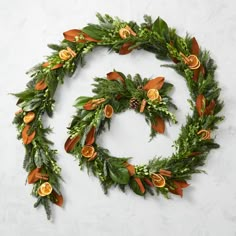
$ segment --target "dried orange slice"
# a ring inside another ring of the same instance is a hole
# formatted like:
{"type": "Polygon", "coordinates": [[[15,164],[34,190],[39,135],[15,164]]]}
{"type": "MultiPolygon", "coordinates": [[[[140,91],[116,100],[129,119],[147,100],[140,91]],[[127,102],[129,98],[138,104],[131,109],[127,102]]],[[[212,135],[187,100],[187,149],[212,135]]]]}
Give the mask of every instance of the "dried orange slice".
{"type": "Polygon", "coordinates": [[[136,36],[136,34],[127,24],[125,28],[126,29],[130,32],[131,35],[136,36]]]}
{"type": "Polygon", "coordinates": [[[211,138],[211,134],[209,130],[201,129],[203,130],[198,131],[198,133],[196,134],[201,135],[201,139],[204,140],[210,139],[211,138]]]}
{"type": "Polygon", "coordinates": [[[114,112],[113,107],[111,105],[107,104],[104,109],[104,113],[106,118],[111,118],[114,112]]]}
{"type": "Polygon", "coordinates": [[[81,153],[84,157],[89,158],[93,157],[93,156],[95,152],[95,150],[93,146],[86,145],[82,148],[81,153]]]}
{"type": "Polygon", "coordinates": [[[28,134],[28,132],[30,128],[30,127],[31,126],[27,125],[23,128],[22,132],[22,136],[23,142],[25,145],[30,144],[33,140],[36,134],[36,132],[34,131],[30,134],[28,134]]]}
{"type": "Polygon", "coordinates": [[[64,49],[65,50],[61,50],[59,53],[60,60],[61,59],[65,61],[68,60],[72,57],[69,51],[64,49]]]}
{"type": "Polygon", "coordinates": [[[189,68],[192,69],[198,69],[200,66],[200,62],[197,56],[195,55],[189,55],[188,58],[189,62],[188,63],[189,68]]]}
{"type": "Polygon", "coordinates": [[[41,186],[40,186],[38,190],[38,194],[41,196],[45,196],[50,195],[53,189],[50,183],[48,182],[43,183],[41,186]]]}
{"type": "Polygon", "coordinates": [[[201,65],[199,60],[197,56],[192,54],[193,55],[186,56],[181,52],[180,54],[183,59],[184,63],[189,66],[190,69],[195,70],[199,68],[200,66],[201,65]]]}
{"type": "Polygon", "coordinates": [[[165,178],[160,174],[155,174],[155,173],[151,175],[153,185],[160,188],[165,186],[166,182],[165,183],[165,178]]]}
{"type": "Polygon", "coordinates": [[[130,31],[126,28],[122,28],[119,30],[119,34],[122,39],[124,39],[130,36],[131,35],[130,31]]]}
{"type": "Polygon", "coordinates": [[[33,112],[29,112],[24,116],[23,120],[25,124],[27,124],[34,120],[35,118],[35,113],[33,112]]]}
{"type": "Polygon", "coordinates": [[[149,89],[147,93],[147,96],[151,101],[158,100],[158,99],[160,96],[159,91],[156,89],[149,89]]]}

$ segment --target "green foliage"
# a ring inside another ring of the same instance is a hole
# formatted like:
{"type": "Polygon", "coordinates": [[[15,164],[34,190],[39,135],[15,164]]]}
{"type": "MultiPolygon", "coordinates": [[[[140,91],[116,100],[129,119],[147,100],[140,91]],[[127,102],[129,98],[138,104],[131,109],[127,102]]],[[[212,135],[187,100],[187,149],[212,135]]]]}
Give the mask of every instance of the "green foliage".
{"type": "MultiPolygon", "coordinates": [[[[52,148],[53,143],[46,137],[51,129],[43,127],[43,115],[47,114],[51,118],[54,108],[54,96],[59,83],[63,83],[66,78],[72,76],[78,66],[84,66],[86,57],[96,46],[108,47],[110,51],[119,52],[125,43],[130,43],[130,49],[143,49],[152,53],[158,58],[176,62],[165,66],[172,68],[184,78],[188,87],[191,98],[189,102],[193,113],[187,116],[186,125],[182,127],[179,137],[174,143],[176,153],[166,158],[153,158],[146,166],[135,166],[135,176],[140,179],[147,193],[153,194],[152,187],[143,180],[151,180],[151,173],[159,173],[160,169],[171,171],[171,176],[165,176],[166,186],[162,188],[155,187],[155,192],[168,198],[169,189],[174,188],[173,181],[178,181],[190,179],[192,174],[203,172],[199,167],[203,165],[210,150],[219,147],[212,138],[205,140],[197,134],[201,129],[213,131],[218,128],[218,124],[224,119],[218,113],[223,109],[223,103],[220,99],[220,89],[215,78],[216,66],[208,51],[200,50],[198,58],[205,72],[200,71],[197,80],[193,80],[194,72],[184,62],[180,53],[190,56],[192,49],[192,39],[188,34],[185,38],[177,35],[176,30],[169,27],[166,22],[159,17],[154,22],[150,16],[145,15],[143,23],[139,25],[132,21],[126,22],[108,15],[103,16],[97,13],[99,24],[89,24],[81,30],[90,37],[99,41],[73,42],[63,40],[59,45],[53,44],[48,45],[53,51],[51,55],[47,57],[48,67],[41,63],[32,68],[28,73],[32,77],[24,91],[14,94],[18,99],[17,104],[23,111],[16,114],[13,121],[17,129],[17,138],[22,139],[21,134],[25,124],[23,118],[30,111],[35,113],[35,119],[30,122],[30,132],[35,131],[37,135],[31,143],[25,146],[25,155],[23,166],[28,173],[40,166],[42,172],[49,175],[48,180],[56,192],[60,193],[60,168],[57,164],[56,159],[57,151],[52,148]],[[203,94],[207,101],[215,101],[215,106],[210,114],[199,117],[196,107],[196,99],[199,94],[203,94]],[[77,55],[65,61],[60,58],[59,51],[70,47],[77,55]],[[137,34],[122,39],[119,34],[119,30],[128,26],[137,34]],[[35,91],[35,84],[42,80],[46,81],[47,87],[43,90],[35,91]],[[54,69],[60,63],[62,67],[54,69]]],[[[150,80],[146,78],[142,79],[139,75],[133,77],[120,74],[124,81],[112,81],[102,78],[96,78],[93,91],[96,95],[92,97],[78,97],[75,105],[77,112],[69,128],[70,137],[82,136],[72,152],[80,162],[81,167],[86,166],[100,181],[105,193],[113,186],[118,186],[124,192],[127,185],[137,194],[142,195],[139,187],[133,176],[130,176],[126,166],[128,158],[117,158],[110,155],[108,151],[100,147],[95,142],[93,145],[97,153],[96,158],[90,161],[82,156],[81,151],[86,141],[87,134],[92,127],[96,127],[96,136],[100,135],[111,124],[111,119],[106,118],[103,111],[105,106],[109,103],[113,108],[115,113],[121,113],[129,108],[131,98],[135,98],[139,104],[144,98],[148,101],[143,114],[149,124],[153,124],[157,116],[175,123],[176,119],[169,109],[171,107],[176,108],[168,94],[174,85],[165,83],[159,92],[163,101],[155,102],[149,101],[145,91],[141,88],[150,80]],[[105,98],[105,102],[99,104],[95,110],[87,111],[83,107],[90,99],[105,98]]],[[[51,214],[50,201],[55,202],[54,196],[39,197],[37,190],[44,180],[38,180],[33,186],[32,195],[38,198],[35,207],[43,205],[49,219],[51,214]]],[[[152,128],[151,137],[155,137],[156,133],[152,128]]]]}

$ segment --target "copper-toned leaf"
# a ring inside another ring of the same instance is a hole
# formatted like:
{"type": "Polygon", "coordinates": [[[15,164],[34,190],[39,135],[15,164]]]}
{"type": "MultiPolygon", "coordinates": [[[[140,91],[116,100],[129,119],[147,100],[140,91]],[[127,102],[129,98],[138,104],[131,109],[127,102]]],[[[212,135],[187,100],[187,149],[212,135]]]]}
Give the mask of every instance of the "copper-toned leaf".
{"type": "Polygon", "coordinates": [[[40,179],[36,177],[36,173],[37,174],[40,172],[41,168],[36,168],[30,172],[27,179],[28,180],[28,184],[30,184],[34,183],[40,179]]]}
{"type": "Polygon", "coordinates": [[[191,53],[197,56],[199,55],[199,54],[200,49],[199,46],[195,37],[193,37],[192,40],[192,44],[191,53]]]}
{"type": "Polygon", "coordinates": [[[213,113],[214,109],[216,104],[214,100],[211,100],[210,102],[205,109],[205,110],[204,114],[209,115],[213,113]]]}
{"type": "Polygon", "coordinates": [[[30,127],[31,126],[27,125],[23,128],[22,133],[22,139],[24,144],[26,145],[31,143],[35,137],[36,133],[34,130],[31,134],[28,134],[28,132],[30,128],[30,127]]]}
{"type": "Polygon", "coordinates": [[[154,187],[153,183],[147,178],[144,178],[144,180],[146,183],[147,184],[151,187],[154,187]]]}
{"type": "Polygon", "coordinates": [[[86,41],[95,42],[99,42],[99,40],[97,40],[91,37],[82,31],[77,29],[71,29],[73,30],[69,30],[63,33],[64,37],[67,41],[74,42],[85,43],[86,41]],[[78,36],[82,35],[82,37],[81,38],[78,36]]]}
{"type": "Polygon", "coordinates": [[[59,64],[57,64],[52,67],[51,70],[54,70],[62,67],[64,65],[61,63],[59,64]]]}
{"type": "Polygon", "coordinates": [[[182,197],[183,196],[183,192],[182,188],[178,187],[174,188],[176,189],[169,189],[170,192],[174,194],[178,195],[182,197]]]}
{"type": "Polygon", "coordinates": [[[58,194],[57,192],[53,190],[53,192],[52,193],[55,198],[56,201],[54,203],[59,206],[61,207],[63,204],[63,200],[64,202],[63,197],[63,196],[58,194]]]}
{"type": "Polygon", "coordinates": [[[132,50],[133,49],[129,49],[132,45],[132,43],[124,43],[121,47],[119,51],[120,56],[121,55],[124,55],[129,54],[132,50]]]}
{"type": "Polygon", "coordinates": [[[132,165],[128,163],[125,163],[125,166],[128,171],[130,176],[136,175],[135,174],[135,167],[132,165]]]}
{"type": "Polygon", "coordinates": [[[145,192],[145,187],[143,185],[141,180],[140,179],[140,178],[135,177],[134,179],[138,185],[141,193],[144,194],[145,192]]]}
{"type": "Polygon", "coordinates": [[[69,137],[66,141],[64,147],[66,152],[68,152],[72,151],[75,146],[80,139],[80,136],[77,136],[73,138],[69,137]]]}
{"type": "Polygon", "coordinates": [[[96,130],[94,126],[90,129],[90,130],[88,134],[87,135],[85,143],[87,145],[92,145],[94,143],[95,139],[95,132],[96,130]]]}
{"type": "Polygon", "coordinates": [[[174,189],[170,189],[168,190],[174,194],[180,195],[182,198],[183,194],[183,190],[181,189],[188,187],[189,185],[186,181],[182,180],[184,181],[173,181],[175,189],[173,190],[174,189]]]}
{"type": "Polygon", "coordinates": [[[110,80],[119,80],[124,83],[124,79],[122,77],[119,73],[114,71],[115,72],[111,72],[107,73],[107,79],[110,80]]]}
{"type": "MultiPolygon", "coordinates": [[[[50,69],[53,70],[58,69],[59,68],[63,66],[63,65],[64,64],[60,63],[55,65],[50,69]]],[[[49,62],[46,62],[42,64],[42,67],[45,68],[51,65],[50,64],[49,62]]]]}
{"type": "Polygon", "coordinates": [[[97,106],[90,101],[87,102],[87,103],[83,105],[83,108],[88,111],[96,109],[97,106]]]}
{"type": "Polygon", "coordinates": [[[63,33],[64,37],[67,41],[74,42],[76,42],[76,38],[74,37],[78,37],[80,33],[81,35],[82,31],[77,29],[72,29],[70,30],[69,30],[63,33]]]}
{"type": "Polygon", "coordinates": [[[205,73],[205,70],[203,65],[199,65],[201,66],[197,69],[195,70],[193,70],[194,76],[193,74],[193,79],[196,83],[198,80],[200,72],[204,77],[205,73]]]}
{"type": "Polygon", "coordinates": [[[165,125],[164,120],[160,117],[156,117],[156,121],[153,125],[152,123],[152,127],[156,132],[160,133],[164,133],[165,129],[165,125]]]}
{"type": "Polygon", "coordinates": [[[189,185],[186,181],[182,180],[184,181],[173,181],[176,186],[178,187],[185,188],[189,186],[190,184],[189,185]]]}
{"type": "Polygon", "coordinates": [[[35,90],[39,91],[43,90],[47,88],[47,85],[45,81],[44,80],[44,79],[40,81],[35,84],[35,90]]]}
{"type": "Polygon", "coordinates": [[[142,88],[147,91],[151,89],[155,89],[160,90],[162,87],[164,83],[164,77],[157,77],[153,79],[148,81],[147,84],[142,88]]]}
{"type": "Polygon", "coordinates": [[[198,113],[200,117],[203,116],[205,108],[205,101],[206,103],[204,95],[200,94],[197,96],[196,103],[196,108],[198,113]]]}

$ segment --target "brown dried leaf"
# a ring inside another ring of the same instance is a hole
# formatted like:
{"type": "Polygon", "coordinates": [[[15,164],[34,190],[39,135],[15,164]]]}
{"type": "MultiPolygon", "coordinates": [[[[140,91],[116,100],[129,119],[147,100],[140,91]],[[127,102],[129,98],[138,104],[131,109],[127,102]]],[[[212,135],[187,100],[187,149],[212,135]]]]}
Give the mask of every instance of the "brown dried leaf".
{"type": "Polygon", "coordinates": [[[35,88],[35,90],[39,91],[43,90],[47,88],[47,85],[45,81],[44,80],[44,79],[36,83],[35,88]]]}
{"type": "Polygon", "coordinates": [[[71,29],[73,30],[69,30],[63,33],[64,37],[67,41],[74,42],[76,42],[75,37],[82,33],[82,31],[77,29],[71,29]]]}
{"type": "Polygon", "coordinates": [[[201,94],[200,93],[197,97],[196,102],[196,108],[198,113],[200,117],[203,116],[205,109],[205,97],[201,94]]]}
{"type": "Polygon", "coordinates": [[[124,43],[120,49],[119,52],[120,55],[124,55],[129,54],[132,50],[133,49],[129,49],[132,45],[132,43],[124,43]]]}
{"type": "Polygon", "coordinates": [[[56,202],[54,202],[55,204],[61,207],[63,204],[63,200],[64,202],[63,197],[63,196],[58,194],[57,192],[53,190],[52,194],[53,194],[56,200],[56,202]]]}
{"type": "Polygon", "coordinates": [[[141,180],[140,179],[140,178],[135,177],[134,179],[138,185],[141,192],[143,195],[145,192],[145,187],[143,185],[141,180]]]}
{"type": "Polygon", "coordinates": [[[156,117],[156,123],[154,124],[152,124],[152,128],[157,132],[160,133],[164,133],[165,129],[165,125],[164,120],[160,117],[156,117]]]}
{"type": "Polygon", "coordinates": [[[36,173],[37,174],[40,172],[41,168],[36,168],[30,172],[27,179],[28,180],[28,184],[30,184],[34,183],[40,179],[36,177],[36,173]]]}
{"type": "Polygon", "coordinates": [[[125,163],[125,166],[128,171],[130,176],[136,175],[135,174],[135,167],[132,165],[128,163],[125,163]]]}
{"type": "Polygon", "coordinates": [[[110,80],[119,80],[123,82],[124,84],[124,80],[121,75],[117,72],[111,72],[107,73],[107,79],[110,80]]]}
{"type": "Polygon", "coordinates": [[[85,143],[87,144],[85,145],[92,145],[94,143],[95,139],[95,131],[96,131],[94,126],[93,126],[87,135],[85,143]]]}
{"type": "Polygon", "coordinates": [[[204,77],[205,73],[205,70],[203,65],[199,65],[201,66],[197,69],[192,71],[194,72],[193,79],[196,83],[197,82],[199,77],[199,75],[201,72],[204,77]]]}
{"type": "Polygon", "coordinates": [[[142,88],[147,91],[150,89],[155,89],[160,90],[162,87],[164,83],[164,79],[165,81],[164,77],[157,77],[153,79],[148,81],[147,84],[142,88]]]}
{"type": "Polygon", "coordinates": [[[192,46],[191,53],[197,56],[199,55],[199,53],[200,49],[197,41],[195,37],[193,37],[192,40],[192,46]]]}
{"type": "Polygon", "coordinates": [[[212,114],[216,104],[214,100],[211,100],[210,102],[205,109],[205,110],[204,114],[208,115],[212,114]]]}
{"type": "Polygon", "coordinates": [[[31,126],[27,125],[23,128],[22,133],[22,138],[23,142],[25,145],[30,144],[33,140],[36,134],[36,132],[34,131],[30,134],[28,134],[28,132],[30,128],[30,127],[31,126]]]}
{"type": "Polygon", "coordinates": [[[73,149],[77,143],[80,139],[80,136],[77,136],[71,139],[70,136],[66,141],[64,147],[65,151],[69,153],[72,149],[73,151],[73,149]]]}

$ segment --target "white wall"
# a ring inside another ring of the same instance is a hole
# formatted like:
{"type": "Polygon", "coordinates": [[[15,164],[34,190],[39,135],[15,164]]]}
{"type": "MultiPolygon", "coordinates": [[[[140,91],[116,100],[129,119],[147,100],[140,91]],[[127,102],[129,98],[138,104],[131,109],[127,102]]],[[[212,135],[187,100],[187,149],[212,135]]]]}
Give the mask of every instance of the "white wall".
{"type": "Polygon", "coordinates": [[[194,0],[154,0],[99,1],[93,0],[59,0],[55,1],[43,0],[1,0],[0,5],[0,140],[1,155],[0,162],[0,236],[52,235],[61,236],[67,235],[130,236],[156,235],[167,236],[216,236],[220,235],[231,236],[236,235],[236,210],[235,167],[236,163],[235,150],[236,127],[235,122],[236,107],[235,90],[236,82],[235,77],[236,5],[234,0],[210,0],[206,1],[194,0]],[[117,190],[112,190],[108,196],[104,195],[97,180],[80,171],[72,156],[65,153],[63,147],[67,134],[66,128],[74,112],[72,105],[76,97],[91,94],[91,85],[95,76],[102,76],[114,69],[133,74],[138,72],[143,76],[149,77],[163,75],[175,85],[174,100],[179,108],[177,115],[180,124],[167,128],[167,135],[158,137],[148,144],[149,129],[141,116],[128,112],[115,118],[110,131],[103,135],[99,141],[116,155],[135,156],[133,163],[146,163],[149,156],[160,155],[166,156],[172,152],[171,145],[179,133],[180,125],[184,123],[188,109],[186,101],[188,94],[186,86],[181,78],[173,70],[158,67],[164,62],[157,61],[150,53],[138,51],[126,56],[110,55],[104,50],[97,50],[87,58],[87,65],[59,89],[56,95],[57,104],[54,118],[48,122],[55,129],[52,137],[59,152],[58,162],[63,168],[62,174],[64,178],[63,189],[65,204],[63,209],[55,207],[53,213],[53,222],[47,220],[43,209],[33,209],[34,199],[30,196],[31,186],[25,186],[26,173],[22,168],[24,149],[20,141],[16,140],[16,131],[11,122],[16,110],[15,99],[8,93],[22,91],[29,78],[24,74],[29,68],[43,60],[51,51],[45,46],[49,43],[58,43],[62,38],[62,32],[70,29],[83,27],[89,22],[96,22],[95,12],[108,13],[126,20],[141,22],[143,14],[149,14],[154,18],[161,16],[182,35],[188,32],[197,38],[201,46],[210,50],[218,65],[217,78],[220,84],[225,105],[224,113],[226,117],[217,134],[217,141],[221,146],[220,150],[212,151],[204,168],[208,174],[195,175],[190,182],[191,186],[185,190],[183,199],[173,196],[172,200],[166,200],[161,197],[148,197],[144,200],[130,192],[124,194],[117,190]]]}

